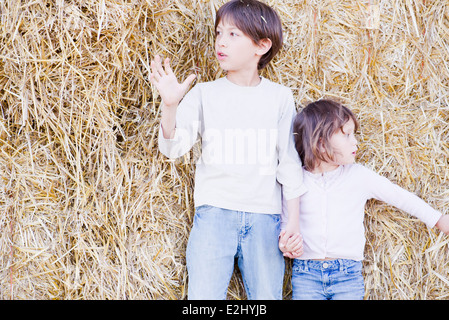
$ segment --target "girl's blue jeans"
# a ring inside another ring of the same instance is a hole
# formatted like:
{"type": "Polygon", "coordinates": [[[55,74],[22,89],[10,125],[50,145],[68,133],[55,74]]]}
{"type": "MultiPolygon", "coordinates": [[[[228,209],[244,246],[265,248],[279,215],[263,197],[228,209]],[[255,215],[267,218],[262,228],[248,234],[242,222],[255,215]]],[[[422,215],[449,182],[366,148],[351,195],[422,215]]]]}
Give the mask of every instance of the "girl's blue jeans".
{"type": "Polygon", "coordinates": [[[237,259],[248,299],[256,300],[263,299],[282,299],[282,295],[284,272],[284,258],[278,247],[278,238],[280,231],[280,215],[260,214],[228,210],[206,205],[196,208],[193,225],[189,238],[186,255],[188,276],[188,298],[193,300],[204,299],[222,300],[226,298],[228,286],[234,270],[234,261],[237,259]]]}
{"type": "Polygon", "coordinates": [[[293,292],[292,297],[293,300],[360,300],[364,298],[364,281],[362,273],[362,262],[345,259],[328,260],[324,261],[312,260],[303,260],[295,259],[293,263],[292,272],[292,288],[293,292]]]}

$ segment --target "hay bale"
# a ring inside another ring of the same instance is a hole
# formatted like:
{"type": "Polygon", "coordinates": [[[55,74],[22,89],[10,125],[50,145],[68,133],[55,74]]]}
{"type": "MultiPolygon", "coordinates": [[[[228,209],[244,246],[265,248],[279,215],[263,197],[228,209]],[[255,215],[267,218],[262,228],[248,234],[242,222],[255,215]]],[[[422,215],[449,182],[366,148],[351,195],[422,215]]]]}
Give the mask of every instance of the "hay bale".
{"type": "MultiPolygon", "coordinates": [[[[193,70],[201,81],[208,81],[223,75],[214,58],[213,14],[224,1],[188,0],[153,0],[21,1],[7,0],[0,3],[0,231],[0,299],[182,299],[186,297],[185,248],[194,212],[192,198],[195,151],[176,161],[167,160],[157,150],[160,98],[148,81],[149,60],[156,54],[171,56],[176,74],[183,78],[193,70]]],[[[449,142],[449,78],[448,51],[449,9],[444,1],[314,1],[266,1],[276,8],[282,19],[286,35],[284,48],[262,75],[293,88],[298,107],[321,97],[338,97],[358,114],[361,124],[359,161],[420,196],[444,214],[448,214],[449,142]]],[[[368,299],[447,299],[449,294],[448,238],[391,207],[373,201],[367,206],[365,280],[368,299]]],[[[246,298],[240,279],[234,275],[228,295],[230,299],[246,298]]],[[[286,279],[285,297],[290,295],[286,279]]]]}

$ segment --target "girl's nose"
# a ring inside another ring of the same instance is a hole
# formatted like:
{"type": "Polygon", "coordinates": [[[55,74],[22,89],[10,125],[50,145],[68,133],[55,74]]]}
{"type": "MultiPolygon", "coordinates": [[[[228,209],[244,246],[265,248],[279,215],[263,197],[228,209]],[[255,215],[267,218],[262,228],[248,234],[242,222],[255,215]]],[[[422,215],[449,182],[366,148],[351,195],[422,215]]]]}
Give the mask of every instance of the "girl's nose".
{"type": "Polygon", "coordinates": [[[217,43],[219,47],[226,47],[225,40],[224,42],[221,38],[220,40],[217,40],[217,43]]]}
{"type": "Polygon", "coordinates": [[[358,143],[357,139],[354,134],[352,134],[350,135],[351,139],[351,143],[354,145],[357,145],[358,143]]]}

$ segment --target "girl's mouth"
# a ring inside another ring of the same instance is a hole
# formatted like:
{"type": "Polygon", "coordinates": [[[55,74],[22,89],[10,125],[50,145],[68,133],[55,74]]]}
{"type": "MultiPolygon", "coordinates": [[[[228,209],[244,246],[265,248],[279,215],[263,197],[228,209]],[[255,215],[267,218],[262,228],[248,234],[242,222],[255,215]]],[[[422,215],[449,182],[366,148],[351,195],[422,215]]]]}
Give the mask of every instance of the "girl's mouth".
{"type": "Polygon", "coordinates": [[[217,52],[217,56],[219,60],[222,60],[227,57],[225,54],[221,52],[217,52]]]}

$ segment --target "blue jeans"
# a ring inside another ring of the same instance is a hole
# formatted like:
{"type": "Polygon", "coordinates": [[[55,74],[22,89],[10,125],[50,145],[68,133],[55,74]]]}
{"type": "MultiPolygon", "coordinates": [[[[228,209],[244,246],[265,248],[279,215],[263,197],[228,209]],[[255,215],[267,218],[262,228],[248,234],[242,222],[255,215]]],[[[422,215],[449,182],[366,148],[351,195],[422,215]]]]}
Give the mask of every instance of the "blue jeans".
{"type": "Polygon", "coordinates": [[[188,298],[193,300],[202,299],[208,299],[219,300],[226,299],[227,290],[234,268],[234,262],[236,258],[242,276],[248,299],[254,300],[265,299],[282,299],[282,295],[284,272],[284,258],[278,247],[278,238],[280,231],[280,215],[259,214],[228,210],[206,205],[196,208],[193,226],[190,234],[186,253],[188,277],[188,298]]]}
{"type": "Polygon", "coordinates": [[[324,261],[312,260],[303,260],[295,259],[293,263],[292,272],[292,288],[293,292],[292,297],[293,300],[362,300],[364,297],[364,281],[362,273],[362,262],[353,260],[341,259],[324,261]]]}

